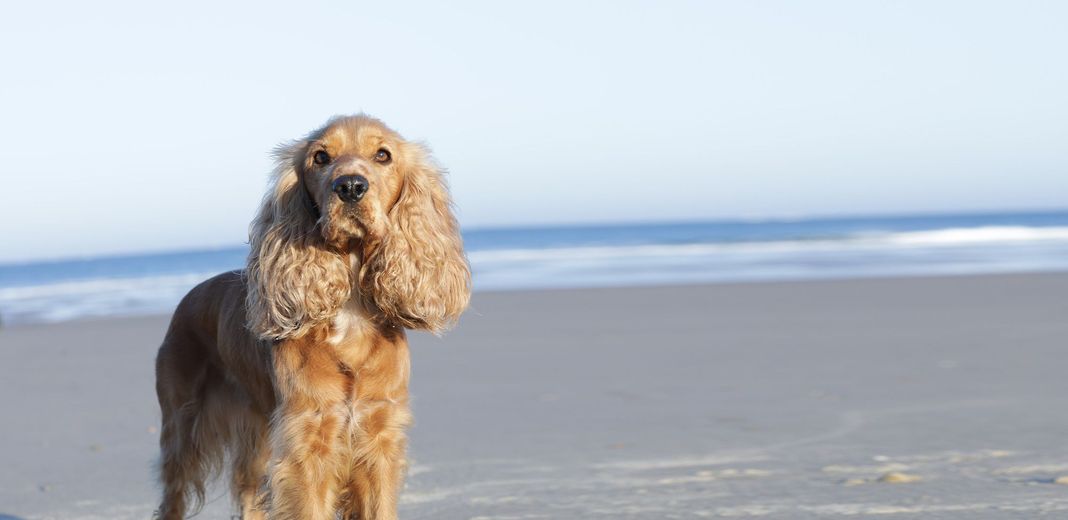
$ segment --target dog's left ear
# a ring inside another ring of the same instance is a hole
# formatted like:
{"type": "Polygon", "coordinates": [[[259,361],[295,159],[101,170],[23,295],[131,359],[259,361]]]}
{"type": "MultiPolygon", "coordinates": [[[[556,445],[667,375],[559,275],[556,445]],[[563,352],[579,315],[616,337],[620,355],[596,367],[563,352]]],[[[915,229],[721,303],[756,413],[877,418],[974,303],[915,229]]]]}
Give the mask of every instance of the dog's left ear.
{"type": "Polygon", "coordinates": [[[427,150],[420,145],[408,144],[398,167],[403,178],[400,197],[388,213],[388,231],[369,252],[361,271],[361,292],[388,320],[405,327],[439,333],[451,326],[466,308],[469,300],[471,280],[469,266],[464,253],[458,224],[451,210],[451,203],[442,170],[434,163],[427,150]]]}

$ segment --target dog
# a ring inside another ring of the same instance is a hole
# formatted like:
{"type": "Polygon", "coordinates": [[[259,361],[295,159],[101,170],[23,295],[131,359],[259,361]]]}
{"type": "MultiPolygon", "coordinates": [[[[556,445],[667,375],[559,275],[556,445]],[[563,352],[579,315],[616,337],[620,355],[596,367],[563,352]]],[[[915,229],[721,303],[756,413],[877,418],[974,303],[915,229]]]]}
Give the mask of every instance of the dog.
{"type": "Polygon", "coordinates": [[[250,229],[250,251],[245,269],[219,275],[193,288],[178,305],[156,358],[156,386],[162,417],[159,472],[163,496],[156,516],[163,520],[178,520],[203,506],[206,483],[229,467],[232,496],[244,520],[394,519],[405,469],[406,429],[411,419],[408,394],[409,358],[405,328],[440,333],[454,324],[467,306],[470,294],[470,271],[442,171],[422,145],[407,141],[375,118],[357,115],[335,118],[306,137],[278,147],[271,186],[250,229]]]}

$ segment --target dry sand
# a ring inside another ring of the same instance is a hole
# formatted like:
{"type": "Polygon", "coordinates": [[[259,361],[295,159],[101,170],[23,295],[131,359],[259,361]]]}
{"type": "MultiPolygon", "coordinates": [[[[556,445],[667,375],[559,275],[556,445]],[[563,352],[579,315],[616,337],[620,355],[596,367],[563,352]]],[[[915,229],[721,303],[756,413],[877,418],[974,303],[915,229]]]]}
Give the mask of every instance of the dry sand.
{"type": "MultiPolygon", "coordinates": [[[[443,340],[420,334],[413,337],[413,396],[417,423],[412,432],[412,465],[401,516],[408,519],[747,518],[1001,518],[1068,517],[1068,453],[1068,274],[1050,274],[501,293],[480,293],[461,326],[443,340]]],[[[0,332],[0,519],[148,519],[156,492],[152,471],[159,418],[153,391],[152,361],[167,318],[155,317],[11,328],[0,332]]],[[[230,518],[225,492],[217,487],[201,518],[230,518]]]]}

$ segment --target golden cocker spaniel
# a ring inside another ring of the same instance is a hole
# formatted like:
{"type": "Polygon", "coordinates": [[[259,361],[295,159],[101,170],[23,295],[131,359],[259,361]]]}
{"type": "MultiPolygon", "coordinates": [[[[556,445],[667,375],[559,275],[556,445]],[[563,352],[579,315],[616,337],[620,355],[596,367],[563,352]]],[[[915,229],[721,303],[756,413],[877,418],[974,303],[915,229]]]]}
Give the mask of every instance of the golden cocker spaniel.
{"type": "Polygon", "coordinates": [[[203,504],[206,482],[229,461],[232,493],[244,520],[394,519],[405,463],[405,429],[410,421],[408,402],[409,357],[405,328],[441,331],[457,320],[469,301],[470,274],[442,172],[422,146],[407,141],[376,119],[361,115],[337,118],[305,138],[279,148],[272,185],[251,228],[251,247],[246,270],[219,275],[198,285],[179,303],[156,360],[157,391],[162,414],[160,475],[163,492],[158,518],[176,520],[203,504]]]}

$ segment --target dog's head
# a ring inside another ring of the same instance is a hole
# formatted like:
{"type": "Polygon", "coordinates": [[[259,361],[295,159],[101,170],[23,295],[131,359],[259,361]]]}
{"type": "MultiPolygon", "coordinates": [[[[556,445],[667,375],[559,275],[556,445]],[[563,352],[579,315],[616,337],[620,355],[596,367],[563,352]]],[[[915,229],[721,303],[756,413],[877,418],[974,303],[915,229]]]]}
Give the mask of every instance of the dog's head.
{"type": "Polygon", "coordinates": [[[251,249],[246,274],[249,286],[247,303],[249,328],[261,339],[297,337],[334,316],[345,303],[353,298],[373,317],[395,325],[439,332],[453,323],[467,306],[470,288],[470,274],[441,169],[436,166],[423,146],[407,141],[376,119],[361,115],[336,118],[303,139],[278,148],[274,180],[251,231],[251,249]]]}

